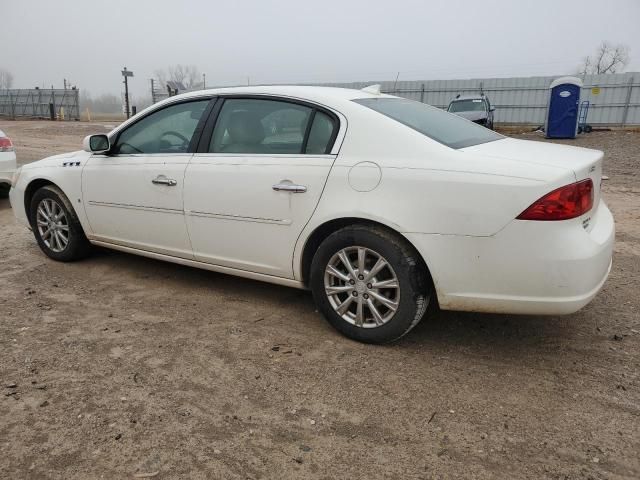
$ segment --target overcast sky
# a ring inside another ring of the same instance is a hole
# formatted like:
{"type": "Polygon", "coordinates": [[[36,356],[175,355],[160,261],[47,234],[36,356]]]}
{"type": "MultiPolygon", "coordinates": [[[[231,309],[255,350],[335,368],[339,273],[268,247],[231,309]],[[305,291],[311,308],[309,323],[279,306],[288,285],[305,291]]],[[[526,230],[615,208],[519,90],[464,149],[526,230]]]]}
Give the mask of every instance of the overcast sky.
{"type": "Polygon", "coordinates": [[[593,52],[602,40],[629,45],[632,60],[626,71],[640,71],[640,0],[513,0],[430,0],[357,0],[209,0],[0,0],[2,23],[0,30],[0,66],[14,73],[14,88],[62,86],[64,78],[95,95],[106,92],[119,94],[122,88],[120,72],[124,66],[135,72],[131,84],[134,95],[146,95],[154,70],[176,64],[193,64],[207,75],[207,85],[261,83],[393,80],[400,71],[400,80],[573,74],[584,56],[593,52]]]}

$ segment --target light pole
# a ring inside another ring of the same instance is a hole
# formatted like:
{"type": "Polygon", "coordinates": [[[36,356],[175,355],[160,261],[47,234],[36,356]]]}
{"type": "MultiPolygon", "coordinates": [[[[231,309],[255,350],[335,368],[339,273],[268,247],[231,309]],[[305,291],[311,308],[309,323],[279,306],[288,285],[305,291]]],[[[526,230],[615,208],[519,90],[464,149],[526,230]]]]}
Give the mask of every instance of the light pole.
{"type": "Polygon", "coordinates": [[[130,108],[128,90],[128,77],[132,77],[134,76],[133,72],[130,71],[129,72],[125,66],[121,73],[124,78],[125,92],[125,110],[127,119],[131,118],[130,117],[130,108]]]}

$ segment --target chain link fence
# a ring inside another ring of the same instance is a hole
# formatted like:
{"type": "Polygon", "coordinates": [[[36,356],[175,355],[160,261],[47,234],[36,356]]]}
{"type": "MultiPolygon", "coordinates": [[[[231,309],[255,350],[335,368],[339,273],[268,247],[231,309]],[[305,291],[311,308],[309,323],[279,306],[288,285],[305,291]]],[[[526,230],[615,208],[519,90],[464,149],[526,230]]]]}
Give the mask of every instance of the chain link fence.
{"type": "Polygon", "coordinates": [[[17,118],[36,118],[66,120],[80,120],[79,89],[2,89],[0,93],[0,117],[17,118]]]}

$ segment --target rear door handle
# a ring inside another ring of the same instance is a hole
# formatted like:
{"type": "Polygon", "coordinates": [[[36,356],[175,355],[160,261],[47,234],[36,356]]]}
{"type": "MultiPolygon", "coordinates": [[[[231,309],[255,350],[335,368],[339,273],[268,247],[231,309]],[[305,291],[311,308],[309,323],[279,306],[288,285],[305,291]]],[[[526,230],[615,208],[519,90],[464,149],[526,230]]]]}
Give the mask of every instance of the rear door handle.
{"type": "Polygon", "coordinates": [[[160,175],[151,181],[154,184],[158,185],[175,186],[177,185],[177,181],[173,179],[168,178],[164,175],[160,175]]]}
{"type": "Polygon", "coordinates": [[[305,193],[307,190],[307,186],[294,184],[286,180],[284,180],[279,183],[272,186],[273,191],[281,191],[295,193],[305,193]]]}

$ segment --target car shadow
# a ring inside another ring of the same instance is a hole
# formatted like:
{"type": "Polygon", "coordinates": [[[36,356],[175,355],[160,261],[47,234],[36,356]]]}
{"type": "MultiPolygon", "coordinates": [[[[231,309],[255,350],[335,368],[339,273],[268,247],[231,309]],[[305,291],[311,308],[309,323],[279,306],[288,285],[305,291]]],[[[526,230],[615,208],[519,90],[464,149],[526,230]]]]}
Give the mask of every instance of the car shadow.
{"type": "Polygon", "coordinates": [[[584,311],[565,316],[543,316],[442,311],[436,311],[430,317],[423,319],[410,334],[401,341],[405,348],[421,352],[427,350],[445,356],[453,352],[462,352],[466,355],[501,362],[524,366],[531,366],[542,357],[548,357],[551,361],[562,356],[569,346],[579,344],[579,337],[584,336],[585,316],[584,311]]]}
{"type": "Polygon", "coordinates": [[[261,302],[270,302],[280,304],[288,300],[298,299],[303,303],[307,297],[312,301],[310,293],[306,291],[226,274],[136,255],[100,247],[96,247],[92,255],[82,263],[93,263],[111,267],[115,269],[125,271],[130,275],[140,278],[158,277],[173,281],[182,288],[207,288],[216,289],[218,294],[233,296],[241,296],[245,298],[254,298],[261,302]]]}
{"type": "Polygon", "coordinates": [[[11,209],[11,206],[8,197],[4,197],[0,196],[0,211],[9,210],[11,209]]]}
{"type": "MultiPolygon", "coordinates": [[[[466,354],[520,363],[532,355],[544,354],[554,356],[559,353],[562,345],[570,344],[578,335],[576,318],[583,315],[579,312],[568,316],[533,316],[440,311],[436,309],[413,330],[401,340],[390,345],[370,348],[400,348],[418,353],[426,350],[439,355],[444,355],[453,350],[463,350],[466,354]]],[[[324,334],[329,330],[332,342],[353,342],[323,325],[324,318],[317,312],[310,292],[185,266],[125,253],[99,248],[93,256],[83,262],[105,265],[134,277],[145,278],[152,276],[168,279],[182,289],[214,290],[223,297],[256,303],[256,308],[284,306],[291,310],[291,322],[298,323],[301,317],[315,325],[309,332],[319,329],[324,334]]]]}

